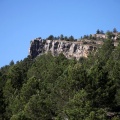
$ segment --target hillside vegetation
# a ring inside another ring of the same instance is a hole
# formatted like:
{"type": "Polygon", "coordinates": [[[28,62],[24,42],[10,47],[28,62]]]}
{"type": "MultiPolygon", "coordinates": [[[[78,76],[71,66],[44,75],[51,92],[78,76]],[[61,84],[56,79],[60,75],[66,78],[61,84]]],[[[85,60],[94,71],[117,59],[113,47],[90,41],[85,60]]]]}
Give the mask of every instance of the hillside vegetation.
{"type": "Polygon", "coordinates": [[[78,61],[71,59],[67,59],[62,53],[58,56],[54,57],[50,53],[39,56],[33,59],[29,56],[23,60],[19,61],[15,64],[12,60],[9,65],[4,66],[0,70],[0,120],[108,120],[110,119],[115,120],[119,120],[120,110],[120,43],[116,48],[113,44],[113,42],[110,38],[110,40],[105,40],[104,44],[99,48],[97,52],[89,54],[88,58],[82,58],[78,61]]]}

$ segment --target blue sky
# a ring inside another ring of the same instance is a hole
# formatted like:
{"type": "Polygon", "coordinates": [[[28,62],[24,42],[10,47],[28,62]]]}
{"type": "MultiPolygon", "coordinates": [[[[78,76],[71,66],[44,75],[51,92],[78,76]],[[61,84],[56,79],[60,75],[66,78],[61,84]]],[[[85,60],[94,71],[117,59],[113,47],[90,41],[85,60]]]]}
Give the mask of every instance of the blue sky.
{"type": "Polygon", "coordinates": [[[61,34],[68,36],[72,35],[76,38],[80,38],[82,36],[87,34],[91,34],[95,33],[97,29],[104,30],[102,31],[113,30],[113,28],[116,28],[119,32],[120,30],[120,0],[0,0],[0,55],[1,53],[0,60],[0,67],[9,64],[12,59],[15,62],[25,58],[28,54],[28,50],[30,45],[30,40],[31,40],[37,37],[47,38],[50,35],[58,36],[61,34]]]}

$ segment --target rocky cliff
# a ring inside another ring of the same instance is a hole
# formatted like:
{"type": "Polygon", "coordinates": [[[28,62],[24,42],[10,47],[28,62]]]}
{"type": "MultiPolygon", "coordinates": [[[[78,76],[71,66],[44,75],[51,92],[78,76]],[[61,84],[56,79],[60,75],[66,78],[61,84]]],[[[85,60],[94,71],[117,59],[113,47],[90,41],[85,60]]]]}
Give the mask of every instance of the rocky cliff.
{"type": "Polygon", "coordinates": [[[97,48],[96,45],[100,44],[98,43],[97,43],[89,41],[79,41],[73,42],[69,41],[57,40],[44,40],[46,41],[37,38],[33,40],[32,39],[29,51],[30,57],[31,55],[33,59],[34,58],[39,55],[41,55],[45,53],[51,52],[53,56],[56,56],[60,54],[61,53],[63,53],[66,57],[67,58],[69,59],[74,58],[78,60],[79,60],[80,57],[87,57],[89,53],[97,48]]]}

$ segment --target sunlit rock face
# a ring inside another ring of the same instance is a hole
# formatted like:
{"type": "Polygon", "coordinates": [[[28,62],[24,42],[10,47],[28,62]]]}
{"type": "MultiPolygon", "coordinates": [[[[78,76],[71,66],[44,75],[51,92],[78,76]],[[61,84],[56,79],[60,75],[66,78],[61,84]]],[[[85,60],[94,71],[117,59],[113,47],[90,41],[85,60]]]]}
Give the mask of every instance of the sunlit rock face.
{"type": "Polygon", "coordinates": [[[82,41],[74,41],[76,42],[71,41],[55,40],[48,40],[44,41],[40,39],[37,38],[37,39],[32,40],[31,43],[29,50],[30,57],[31,55],[33,59],[34,58],[39,55],[45,54],[46,53],[51,52],[53,56],[56,56],[60,54],[61,53],[62,53],[67,57],[65,58],[71,59],[73,58],[78,60],[82,57],[87,57],[90,52],[94,50],[96,50],[96,45],[97,43],[92,44],[89,42],[85,43],[82,41]]]}

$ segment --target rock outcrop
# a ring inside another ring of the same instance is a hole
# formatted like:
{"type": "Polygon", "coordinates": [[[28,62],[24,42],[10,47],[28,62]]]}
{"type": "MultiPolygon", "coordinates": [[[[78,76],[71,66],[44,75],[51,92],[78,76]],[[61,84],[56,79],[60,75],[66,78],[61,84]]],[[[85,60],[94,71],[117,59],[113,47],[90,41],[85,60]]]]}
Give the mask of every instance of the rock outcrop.
{"type": "Polygon", "coordinates": [[[90,52],[94,50],[96,50],[97,47],[96,46],[98,43],[87,41],[77,41],[73,42],[69,41],[57,40],[42,40],[37,38],[33,40],[32,39],[29,51],[30,57],[31,55],[33,59],[34,58],[39,55],[41,55],[45,53],[51,52],[53,56],[56,56],[60,54],[61,53],[63,53],[66,57],[67,58],[69,59],[74,58],[78,60],[79,60],[79,58],[83,57],[87,57],[90,52]]]}

